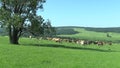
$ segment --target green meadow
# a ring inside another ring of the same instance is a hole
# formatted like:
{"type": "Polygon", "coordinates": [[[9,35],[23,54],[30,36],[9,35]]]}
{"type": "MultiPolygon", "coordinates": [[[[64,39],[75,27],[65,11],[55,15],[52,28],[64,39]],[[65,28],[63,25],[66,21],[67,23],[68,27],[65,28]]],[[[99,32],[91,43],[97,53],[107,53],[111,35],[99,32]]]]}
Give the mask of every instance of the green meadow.
{"type": "MultiPolygon", "coordinates": [[[[31,39],[27,38],[21,37],[19,41],[20,44],[19,45],[15,45],[9,44],[9,40],[7,36],[0,36],[0,68],[119,68],[120,66],[120,60],[119,62],[120,56],[120,44],[118,43],[112,43],[114,44],[110,46],[110,45],[99,46],[95,45],[90,45],[82,46],[78,44],[72,43],[63,42],[61,43],[57,43],[53,41],[43,40],[38,40],[34,38],[31,39]]],[[[106,34],[101,32],[86,31],[83,29],[81,29],[75,28],[75,30],[80,32],[81,33],[70,35],[59,35],[61,36],[78,37],[76,38],[88,39],[93,40],[91,39],[97,40],[95,39],[106,40],[110,40],[114,41],[119,40],[120,35],[118,34],[120,33],[110,33],[112,34],[112,38],[108,38],[104,35],[106,34]]]]}

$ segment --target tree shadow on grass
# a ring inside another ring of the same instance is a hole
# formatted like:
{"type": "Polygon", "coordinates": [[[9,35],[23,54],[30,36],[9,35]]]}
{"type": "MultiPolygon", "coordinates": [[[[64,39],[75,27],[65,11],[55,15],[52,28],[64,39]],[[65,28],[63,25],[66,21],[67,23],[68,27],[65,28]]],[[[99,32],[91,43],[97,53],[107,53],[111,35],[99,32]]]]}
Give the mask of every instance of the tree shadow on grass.
{"type": "Polygon", "coordinates": [[[71,49],[82,50],[88,50],[92,51],[105,52],[120,52],[118,51],[113,50],[109,49],[107,50],[101,49],[89,48],[83,47],[79,47],[67,46],[60,44],[23,44],[21,45],[28,46],[35,46],[48,47],[61,48],[71,49]]]}

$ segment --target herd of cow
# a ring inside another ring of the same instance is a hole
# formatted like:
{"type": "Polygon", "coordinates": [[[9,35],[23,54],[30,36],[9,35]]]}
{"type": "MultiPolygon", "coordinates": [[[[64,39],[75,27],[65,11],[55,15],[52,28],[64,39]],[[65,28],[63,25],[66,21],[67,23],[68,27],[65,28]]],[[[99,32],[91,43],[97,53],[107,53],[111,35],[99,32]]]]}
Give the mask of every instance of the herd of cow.
{"type": "Polygon", "coordinates": [[[108,45],[112,45],[112,42],[99,41],[95,41],[87,40],[73,39],[61,38],[56,38],[46,37],[47,40],[51,40],[59,43],[66,42],[70,43],[74,43],[82,45],[91,45],[92,44],[100,46],[108,44],[108,45]]]}
{"type": "MultiPolygon", "coordinates": [[[[107,45],[112,45],[112,42],[111,41],[107,42],[103,41],[98,41],[84,40],[71,38],[67,38],[53,37],[46,37],[43,39],[48,40],[53,41],[60,43],[65,42],[71,43],[74,43],[82,45],[91,45],[92,44],[100,46],[107,45]]],[[[29,38],[32,38],[32,36],[29,36],[29,38]]],[[[42,40],[43,38],[41,37],[42,40]]]]}

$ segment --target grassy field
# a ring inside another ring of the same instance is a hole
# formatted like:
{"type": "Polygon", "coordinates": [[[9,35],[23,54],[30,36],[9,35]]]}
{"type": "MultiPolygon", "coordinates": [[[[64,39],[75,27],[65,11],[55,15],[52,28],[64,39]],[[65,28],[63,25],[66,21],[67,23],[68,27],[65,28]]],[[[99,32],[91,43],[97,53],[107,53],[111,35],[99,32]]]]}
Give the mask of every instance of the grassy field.
{"type": "Polygon", "coordinates": [[[20,45],[15,45],[9,44],[8,39],[8,37],[0,37],[0,68],[119,68],[120,66],[120,60],[119,62],[120,54],[120,45],[118,44],[114,44],[111,46],[107,45],[100,47],[95,45],[83,46],[78,45],[73,43],[56,43],[52,41],[42,40],[31,39],[25,38],[20,38],[20,45]]]}

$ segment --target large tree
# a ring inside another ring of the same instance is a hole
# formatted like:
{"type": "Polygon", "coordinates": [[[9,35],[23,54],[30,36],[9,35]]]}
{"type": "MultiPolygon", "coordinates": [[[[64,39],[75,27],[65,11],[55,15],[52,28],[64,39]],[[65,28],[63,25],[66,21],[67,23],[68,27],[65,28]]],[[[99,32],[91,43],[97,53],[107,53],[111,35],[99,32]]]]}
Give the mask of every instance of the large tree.
{"type": "Polygon", "coordinates": [[[36,26],[36,23],[42,24],[43,21],[41,20],[41,16],[37,16],[37,15],[36,13],[38,9],[43,9],[43,3],[45,3],[45,0],[0,0],[0,25],[1,23],[3,27],[3,25],[8,29],[9,35],[10,43],[14,44],[18,44],[19,37],[20,37],[25,25],[29,23],[31,23],[31,26],[36,26]]]}
{"type": "Polygon", "coordinates": [[[38,16],[36,17],[31,19],[31,20],[33,23],[28,24],[28,25],[25,30],[26,30],[25,33],[26,31],[33,35],[35,35],[33,36],[38,38],[42,36],[43,38],[47,37],[51,37],[55,35],[56,33],[55,27],[52,27],[51,22],[48,18],[46,21],[40,16],[38,16]]]}
{"type": "Polygon", "coordinates": [[[43,23],[44,30],[43,33],[44,31],[44,36],[49,36],[50,37],[55,35],[56,33],[55,27],[52,27],[51,22],[48,18],[46,22],[45,20],[45,23],[43,23]]]}

